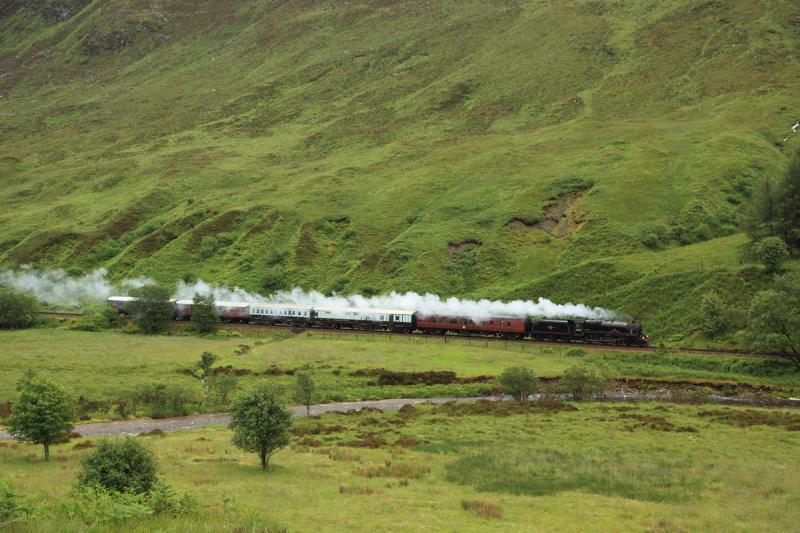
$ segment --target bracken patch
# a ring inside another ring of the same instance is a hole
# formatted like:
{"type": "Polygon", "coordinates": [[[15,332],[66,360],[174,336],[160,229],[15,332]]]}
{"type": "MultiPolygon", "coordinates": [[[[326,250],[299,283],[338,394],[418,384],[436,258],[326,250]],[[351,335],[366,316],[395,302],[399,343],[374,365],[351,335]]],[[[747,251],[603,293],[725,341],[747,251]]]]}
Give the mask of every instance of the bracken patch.
{"type": "Polygon", "coordinates": [[[485,415],[496,416],[507,416],[523,414],[577,411],[577,407],[564,402],[548,400],[529,402],[494,401],[486,400],[480,400],[475,402],[465,402],[461,403],[451,402],[439,405],[434,408],[433,413],[444,414],[451,416],[485,415]]]}
{"type": "Polygon", "coordinates": [[[370,448],[377,449],[386,444],[386,441],[383,437],[370,433],[362,435],[358,435],[358,439],[341,443],[344,446],[359,448],[370,448]]]}
{"type": "Polygon", "coordinates": [[[470,499],[468,500],[462,500],[461,503],[462,508],[466,511],[472,512],[477,516],[483,518],[496,518],[498,519],[502,517],[502,509],[499,504],[485,500],[479,499],[470,499]]]}
{"type": "Polygon", "coordinates": [[[308,427],[295,426],[291,428],[290,432],[296,436],[315,435],[336,433],[346,431],[346,427],[339,425],[327,426],[318,425],[314,426],[308,427]]]}
{"type": "Polygon", "coordinates": [[[630,420],[634,422],[626,428],[630,431],[637,429],[649,429],[659,431],[671,432],[696,433],[697,429],[690,426],[678,426],[661,416],[656,415],[629,413],[625,413],[618,416],[618,420],[630,420]]]}
{"type": "Polygon", "coordinates": [[[417,479],[430,472],[430,468],[423,465],[418,465],[411,463],[393,463],[388,461],[383,465],[367,465],[357,468],[353,474],[369,478],[382,477],[387,477],[401,479],[417,479]]]}
{"type": "Polygon", "coordinates": [[[758,425],[762,425],[776,427],[781,427],[789,431],[800,431],[800,415],[793,414],[779,411],[773,411],[749,409],[744,410],[732,409],[726,410],[706,410],[698,412],[698,416],[711,418],[714,421],[738,427],[749,427],[758,425]]]}
{"type": "Polygon", "coordinates": [[[369,495],[374,493],[374,489],[370,487],[363,486],[341,485],[339,487],[339,491],[341,494],[356,495],[369,495]]]}

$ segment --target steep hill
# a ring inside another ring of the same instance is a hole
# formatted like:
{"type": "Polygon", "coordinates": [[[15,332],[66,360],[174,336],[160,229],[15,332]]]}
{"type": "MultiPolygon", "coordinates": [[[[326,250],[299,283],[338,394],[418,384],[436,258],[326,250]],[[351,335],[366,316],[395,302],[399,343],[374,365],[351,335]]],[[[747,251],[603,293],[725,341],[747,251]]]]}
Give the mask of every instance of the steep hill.
{"type": "Polygon", "coordinates": [[[782,172],[788,154],[800,143],[789,129],[800,114],[800,5],[794,0],[507,0],[215,1],[205,0],[48,0],[36,3],[13,0],[0,10],[0,254],[6,264],[89,269],[105,265],[115,277],[146,274],[168,282],[188,274],[258,290],[287,285],[338,291],[418,290],[472,296],[550,296],[617,308],[646,320],[660,333],[683,331],[702,291],[716,286],[735,303],[745,302],[749,290],[766,282],[759,271],[741,266],[740,214],[756,182],[782,172]]]}

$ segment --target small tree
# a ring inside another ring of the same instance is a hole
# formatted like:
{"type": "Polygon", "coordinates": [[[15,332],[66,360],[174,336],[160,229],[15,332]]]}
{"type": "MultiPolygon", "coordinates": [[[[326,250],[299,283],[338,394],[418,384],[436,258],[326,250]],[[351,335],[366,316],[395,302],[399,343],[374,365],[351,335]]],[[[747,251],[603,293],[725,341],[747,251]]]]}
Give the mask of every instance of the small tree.
{"type": "Polygon", "coordinates": [[[207,378],[210,374],[213,364],[217,361],[217,356],[209,352],[205,351],[201,354],[200,359],[197,364],[197,368],[203,372],[203,377],[207,378]]]}
{"type": "MultiPolygon", "coordinates": [[[[787,358],[800,367],[800,298],[797,294],[800,289],[789,286],[780,291],[772,289],[759,292],[751,302],[748,314],[748,326],[744,332],[744,339],[753,351],[785,353],[787,358]]],[[[793,279],[797,282],[797,274],[783,277],[778,286],[788,283],[793,279]]]]}
{"type": "Polygon", "coordinates": [[[291,413],[285,409],[282,401],[276,389],[263,383],[237,396],[233,401],[230,426],[234,432],[233,444],[246,451],[258,453],[262,469],[266,469],[272,454],[289,444],[289,429],[291,425],[291,413]]]}
{"type": "Polygon", "coordinates": [[[9,421],[9,432],[16,439],[43,445],[45,460],[49,460],[49,446],[66,438],[72,429],[76,416],[75,402],[61,387],[51,381],[39,376],[28,374],[20,382],[18,387],[19,395],[16,403],[14,403],[9,421]]]}
{"type": "Polygon", "coordinates": [[[232,394],[237,389],[238,381],[233,375],[220,374],[208,380],[208,384],[211,396],[217,404],[227,407],[232,394]]]}
{"type": "Polygon", "coordinates": [[[82,469],[78,476],[77,482],[80,487],[104,488],[111,491],[141,494],[148,493],[156,481],[157,463],[152,453],[140,441],[132,437],[128,437],[121,439],[109,439],[101,440],[91,453],[82,460],[82,469]]]}
{"type": "Polygon", "coordinates": [[[26,328],[32,326],[34,322],[34,313],[36,304],[36,300],[32,297],[28,295],[8,289],[0,288],[0,328],[26,328]]]}
{"type": "Polygon", "coordinates": [[[800,249],[800,150],[798,150],[791,161],[786,173],[780,183],[778,196],[775,202],[776,233],[794,250],[800,249]]]}
{"type": "Polygon", "coordinates": [[[775,272],[785,260],[789,258],[789,253],[788,248],[783,240],[778,237],[767,237],[758,242],[756,250],[759,260],[764,264],[768,272],[775,272]]]}
{"type": "Polygon", "coordinates": [[[538,379],[529,368],[521,367],[513,367],[505,369],[499,377],[499,381],[504,391],[512,396],[517,401],[523,401],[538,390],[538,379]]]}
{"type": "Polygon", "coordinates": [[[602,369],[592,366],[579,365],[567,369],[561,379],[561,387],[563,391],[572,394],[572,397],[577,400],[586,400],[601,397],[608,388],[610,380],[610,374],[606,369],[602,369]]]}
{"type": "Polygon", "coordinates": [[[201,355],[200,359],[196,365],[198,369],[202,371],[201,381],[206,391],[208,391],[208,379],[210,375],[212,367],[217,358],[214,354],[204,351],[201,355]]]}
{"type": "Polygon", "coordinates": [[[168,289],[154,285],[147,285],[130,291],[135,300],[131,301],[128,307],[136,327],[141,331],[149,334],[161,332],[166,330],[170,320],[174,317],[174,310],[170,301],[170,293],[168,289]]]}
{"type": "Polygon", "coordinates": [[[192,307],[191,315],[191,319],[194,329],[201,333],[211,333],[217,330],[217,324],[219,320],[219,316],[217,312],[213,295],[205,295],[195,294],[192,307]]]}
{"type": "Polygon", "coordinates": [[[307,412],[307,416],[310,416],[310,407],[313,402],[315,391],[315,384],[312,378],[307,373],[297,373],[295,381],[295,400],[306,406],[307,412]]]}
{"type": "Polygon", "coordinates": [[[703,297],[701,301],[700,308],[701,328],[704,334],[711,338],[715,337],[725,331],[727,325],[726,310],[724,303],[717,293],[713,292],[707,292],[703,297]]]}

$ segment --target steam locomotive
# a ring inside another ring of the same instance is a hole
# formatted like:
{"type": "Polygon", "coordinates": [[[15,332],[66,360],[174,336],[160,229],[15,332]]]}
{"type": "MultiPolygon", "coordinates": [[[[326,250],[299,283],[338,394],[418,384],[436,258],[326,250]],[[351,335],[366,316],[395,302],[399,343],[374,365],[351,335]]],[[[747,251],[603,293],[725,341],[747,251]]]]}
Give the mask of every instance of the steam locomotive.
{"type": "MultiPolygon", "coordinates": [[[[428,335],[479,335],[509,339],[527,339],[546,341],[593,343],[621,345],[645,345],[650,341],[638,323],[577,318],[554,319],[525,316],[488,317],[480,320],[464,316],[432,315],[412,310],[360,308],[344,308],[281,303],[257,303],[220,301],[215,303],[217,312],[222,322],[288,326],[300,328],[341,329],[406,333],[418,332],[428,335]]],[[[171,300],[175,320],[191,320],[193,300],[171,300]]],[[[109,304],[123,314],[128,314],[132,297],[114,296],[108,299],[109,304]]]]}

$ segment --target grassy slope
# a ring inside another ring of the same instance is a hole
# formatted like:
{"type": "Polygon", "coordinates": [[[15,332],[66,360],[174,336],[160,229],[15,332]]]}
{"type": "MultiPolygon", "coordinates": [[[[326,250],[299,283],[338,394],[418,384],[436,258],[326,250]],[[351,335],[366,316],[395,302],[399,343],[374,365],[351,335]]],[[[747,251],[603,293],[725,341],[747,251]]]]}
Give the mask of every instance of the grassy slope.
{"type": "Polygon", "coordinates": [[[415,338],[411,343],[400,338],[370,337],[332,339],[321,334],[280,337],[275,336],[224,338],[145,336],[116,333],[88,333],[59,330],[29,330],[16,332],[0,332],[4,373],[0,373],[0,403],[14,401],[16,394],[14,386],[28,369],[41,372],[64,384],[76,396],[83,396],[91,400],[114,400],[126,396],[139,385],[155,382],[184,384],[199,394],[202,389],[197,379],[180,373],[181,369],[194,367],[203,351],[209,351],[220,357],[216,365],[252,370],[259,375],[240,377],[239,386],[244,387],[267,380],[292,389],[295,378],[288,375],[268,376],[262,374],[273,365],[285,370],[303,368],[310,372],[317,385],[319,402],[408,397],[471,396],[496,390],[496,382],[472,384],[381,386],[368,385],[375,377],[350,375],[354,370],[384,368],[395,371],[416,372],[449,370],[461,377],[500,374],[505,368],[522,364],[544,377],[559,376],[568,368],[580,363],[607,365],[621,377],[648,377],[671,380],[729,381],[777,387],[794,396],[800,388],[800,378],[786,366],[763,359],[680,355],[661,357],[651,354],[616,353],[602,348],[588,350],[584,357],[568,357],[565,352],[540,346],[530,346],[491,344],[452,340],[445,345],[440,338],[415,338]],[[244,356],[235,354],[243,343],[251,348],[244,356]]]}
{"type": "Polygon", "coordinates": [[[651,331],[660,335],[685,330],[702,289],[717,287],[737,304],[769,280],[739,264],[738,212],[757,180],[782,172],[787,148],[777,146],[800,108],[798,93],[800,12],[793,0],[713,2],[703,0],[527,2],[287,2],[233,2],[223,11],[216,2],[171,2],[57,0],[43,5],[71,4],[73,16],[61,22],[46,8],[21,9],[14,4],[0,12],[0,132],[1,136],[0,251],[6,263],[89,268],[106,265],[116,277],[143,273],[169,282],[186,273],[258,289],[264,277],[285,274],[291,283],[324,290],[411,289],[462,295],[551,297],[613,307],[645,320],[651,331]],[[588,182],[573,210],[579,225],[561,237],[505,225],[510,219],[540,219],[550,199],[588,182]],[[450,256],[447,245],[471,239],[483,244],[450,256]]]}
{"type": "MultiPolygon", "coordinates": [[[[408,416],[392,413],[343,416],[332,414],[296,423],[313,433],[294,440],[293,446],[274,455],[269,473],[259,471],[255,454],[244,454],[230,444],[231,431],[221,428],[174,432],[164,437],[148,439],[168,483],[197,497],[201,505],[201,517],[175,520],[158,519],[141,521],[136,530],[231,531],[247,510],[262,520],[273,520],[292,531],[390,530],[395,531],[443,530],[474,531],[731,531],[793,530],[799,518],[797,504],[800,433],[769,425],[736,427],[723,421],[737,419],[740,408],[711,408],[716,417],[698,415],[708,407],[644,404],[632,406],[576,403],[577,412],[538,412],[511,416],[459,415],[444,408],[418,408],[408,416]],[[493,503],[502,511],[502,518],[481,518],[461,509],[461,500],[478,499],[493,503]],[[358,449],[341,446],[368,433],[387,442],[378,449],[358,449]],[[339,487],[370,488],[373,494],[342,494],[339,487]],[[380,474],[387,466],[399,473],[397,478],[380,474]],[[331,433],[314,434],[317,426],[334,429],[331,433]],[[392,445],[403,437],[411,449],[392,445]]],[[[52,505],[68,496],[85,450],[76,450],[73,443],[54,446],[52,464],[42,463],[40,447],[22,444],[0,445],[0,476],[13,480],[21,491],[52,505]]],[[[63,519],[56,506],[39,520],[19,529],[34,531],[84,531],[86,524],[63,519]]],[[[748,410],[750,420],[777,421],[798,416],[778,410],[748,410]]]]}

